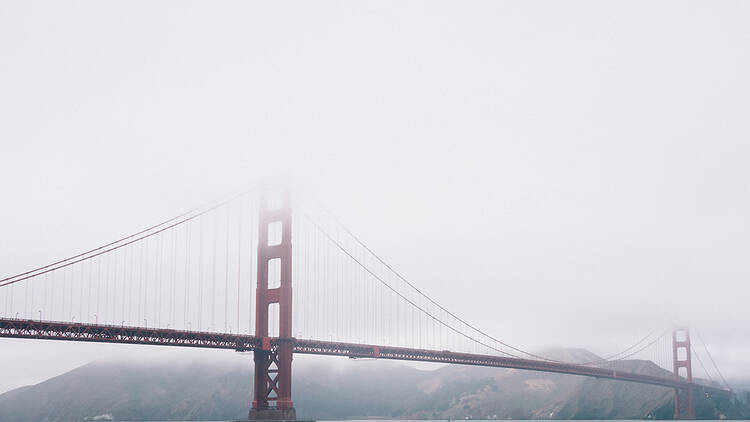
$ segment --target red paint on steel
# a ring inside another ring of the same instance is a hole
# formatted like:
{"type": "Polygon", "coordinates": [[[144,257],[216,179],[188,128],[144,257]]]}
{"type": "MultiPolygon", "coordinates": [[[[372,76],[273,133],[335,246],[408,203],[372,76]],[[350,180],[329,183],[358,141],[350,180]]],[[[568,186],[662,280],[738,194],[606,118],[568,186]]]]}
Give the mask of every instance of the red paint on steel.
{"type": "Polygon", "coordinates": [[[690,333],[686,327],[674,328],[672,334],[674,379],[677,380],[685,379],[689,385],[683,389],[675,389],[674,404],[674,419],[695,419],[693,400],[693,394],[690,333]],[[684,379],[678,371],[682,368],[686,368],[684,379]],[[680,357],[684,354],[684,358],[680,357]]]}
{"type": "MultiPolygon", "coordinates": [[[[293,353],[349,357],[362,357],[468,365],[509,368],[558,373],[634,382],[684,390],[695,388],[712,395],[728,396],[732,390],[693,383],[682,377],[664,378],[589,366],[554,362],[423,349],[415,349],[363,344],[294,339],[283,339],[270,337],[270,349],[277,348],[281,342],[293,342],[293,353]]],[[[248,335],[104,325],[13,319],[0,319],[0,337],[93,342],[140,344],[227,349],[242,351],[255,351],[262,348],[262,338],[248,335]]]]}
{"type": "Polygon", "coordinates": [[[256,324],[255,335],[264,339],[262,349],[254,351],[255,370],[254,375],[254,394],[249,419],[295,419],[294,410],[291,395],[291,367],[294,342],[292,335],[292,219],[289,194],[286,189],[276,187],[273,192],[268,186],[261,190],[258,229],[256,308],[256,324]],[[279,337],[278,341],[266,347],[265,340],[269,335],[269,318],[270,304],[278,304],[279,337]],[[269,288],[269,262],[276,259],[280,261],[279,287],[269,288]],[[280,243],[269,245],[269,232],[277,224],[280,228],[280,243]],[[271,193],[280,193],[278,198],[268,198],[271,193]],[[281,203],[277,204],[271,199],[279,199],[281,203]]]}
{"type": "Polygon", "coordinates": [[[259,338],[249,335],[166,329],[123,326],[31,320],[13,319],[0,319],[0,337],[91,342],[134,344],[229,349],[240,351],[252,351],[261,347],[259,338]]]}

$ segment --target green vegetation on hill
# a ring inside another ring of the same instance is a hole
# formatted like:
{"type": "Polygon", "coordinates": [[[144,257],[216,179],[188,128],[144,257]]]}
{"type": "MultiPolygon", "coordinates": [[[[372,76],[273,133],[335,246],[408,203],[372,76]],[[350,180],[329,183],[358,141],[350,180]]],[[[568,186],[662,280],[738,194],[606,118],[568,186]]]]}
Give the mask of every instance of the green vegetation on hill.
{"type": "MultiPolygon", "coordinates": [[[[374,417],[424,419],[470,418],[559,419],[671,419],[673,392],[667,388],[565,375],[515,370],[473,367],[447,366],[431,371],[420,370],[394,362],[365,360],[331,360],[326,365],[298,359],[295,365],[294,396],[299,418],[329,419],[374,417]]],[[[107,419],[124,420],[232,420],[246,417],[250,401],[252,375],[249,358],[247,363],[111,363],[92,363],[36,385],[20,388],[0,395],[0,422],[25,420],[48,421],[107,419]]],[[[749,418],[750,412],[746,406],[727,399],[720,400],[696,396],[697,417],[715,419],[722,415],[731,418],[749,418]]],[[[663,370],[644,360],[622,362],[622,369],[654,374],[663,370]]]]}

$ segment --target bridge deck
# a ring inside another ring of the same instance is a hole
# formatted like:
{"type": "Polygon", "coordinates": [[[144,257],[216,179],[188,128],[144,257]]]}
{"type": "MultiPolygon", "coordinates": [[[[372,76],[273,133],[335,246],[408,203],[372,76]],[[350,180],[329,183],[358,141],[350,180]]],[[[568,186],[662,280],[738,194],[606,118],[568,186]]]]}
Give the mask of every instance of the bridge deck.
{"type": "MultiPolygon", "coordinates": [[[[576,375],[633,382],[682,389],[690,387],[698,388],[709,394],[728,395],[731,390],[689,382],[684,379],[664,378],[592,366],[496,356],[432,350],[299,339],[295,339],[294,353],[339,356],[357,358],[371,358],[456,364],[519,369],[576,375]]],[[[0,337],[114,343],[230,349],[240,351],[249,351],[261,348],[261,338],[250,335],[137,327],[15,319],[0,319],[0,337]]],[[[271,338],[271,346],[280,340],[271,338]]]]}

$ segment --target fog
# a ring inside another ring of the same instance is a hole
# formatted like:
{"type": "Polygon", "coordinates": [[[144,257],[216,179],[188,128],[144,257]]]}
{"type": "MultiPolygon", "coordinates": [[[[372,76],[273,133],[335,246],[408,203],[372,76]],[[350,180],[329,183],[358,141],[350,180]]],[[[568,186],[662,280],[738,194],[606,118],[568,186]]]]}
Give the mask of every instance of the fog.
{"type": "MultiPolygon", "coordinates": [[[[0,278],[100,245],[268,177],[280,177],[314,196],[390,264],[444,306],[508,343],[536,351],[551,346],[584,347],[602,355],[618,352],[652,330],[684,323],[703,336],[724,375],[740,378],[750,371],[748,256],[750,100],[750,3],[741,1],[577,2],[534,1],[284,2],[5,2],[0,5],[0,278]]],[[[172,349],[0,339],[0,391],[39,381],[99,357],[172,353],[172,349]]],[[[179,355],[223,358],[228,352],[181,350],[179,355]]]]}

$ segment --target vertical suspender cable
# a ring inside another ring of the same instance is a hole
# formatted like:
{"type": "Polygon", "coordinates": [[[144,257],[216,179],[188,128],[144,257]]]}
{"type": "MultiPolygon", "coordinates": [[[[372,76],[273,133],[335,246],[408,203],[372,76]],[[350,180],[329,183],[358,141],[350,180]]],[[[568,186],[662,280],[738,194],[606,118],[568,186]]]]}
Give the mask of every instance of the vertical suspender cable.
{"type": "Polygon", "coordinates": [[[237,241],[237,323],[237,332],[241,333],[240,318],[241,288],[241,267],[242,255],[241,250],[242,228],[242,219],[243,215],[242,210],[242,202],[240,202],[238,209],[238,218],[237,241]]]}

